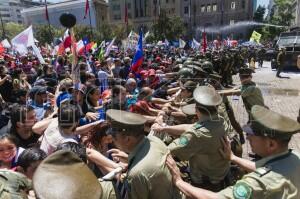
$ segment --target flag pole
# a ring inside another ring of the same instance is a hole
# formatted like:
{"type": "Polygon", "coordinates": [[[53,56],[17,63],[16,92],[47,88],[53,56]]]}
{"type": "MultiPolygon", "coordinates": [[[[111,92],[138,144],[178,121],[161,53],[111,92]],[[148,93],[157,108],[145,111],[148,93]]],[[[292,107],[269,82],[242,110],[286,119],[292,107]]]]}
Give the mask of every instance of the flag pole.
{"type": "Polygon", "coordinates": [[[53,35],[51,29],[50,21],[47,5],[47,0],[45,0],[45,5],[46,15],[46,19],[48,23],[48,27],[51,39],[52,43],[53,42],[53,38],[54,40],[53,35]]]}
{"type": "Polygon", "coordinates": [[[0,12],[0,17],[2,29],[2,39],[6,39],[4,38],[6,37],[5,30],[2,18],[2,14],[0,12]]]}
{"type": "MultiPolygon", "coordinates": [[[[90,5],[89,7],[89,11],[88,9],[89,14],[89,18],[90,28],[91,33],[90,38],[91,36],[90,41],[91,41],[94,36],[93,33],[92,25],[91,18],[90,5]]],[[[89,0],[88,0],[88,4],[89,4],[89,0]]]]}

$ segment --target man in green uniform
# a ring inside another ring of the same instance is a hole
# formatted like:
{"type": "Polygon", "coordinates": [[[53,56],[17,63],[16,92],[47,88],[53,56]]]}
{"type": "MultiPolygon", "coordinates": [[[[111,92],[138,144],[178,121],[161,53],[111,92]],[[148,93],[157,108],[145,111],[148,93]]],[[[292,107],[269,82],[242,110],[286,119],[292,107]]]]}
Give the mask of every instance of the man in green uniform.
{"type": "Polygon", "coordinates": [[[265,106],[264,105],[264,101],[261,90],[260,90],[252,80],[252,75],[253,71],[249,68],[241,68],[239,71],[239,75],[242,86],[240,96],[241,94],[244,105],[249,117],[249,119],[248,123],[250,122],[251,118],[251,108],[255,105],[265,106]]]}
{"type": "Polygon", "coordinates": [[[198,118],[198,122],[194,124],[191,128],[182,134],[170,144],[168,146],[171,152],[172,156],[176,157],[183,161],[189,161],[190,165],[190,175],[193,186],[204,187],[211,190],[217,191],[224,188],[224,179],[229,172],[230,162],[222,157],[218,150],[221,146],[220,138],[226,134],[224,124],[224,120],[218,116],[217,107],[222,101],[221,97],[214,88],[205,86],[196,88],[193,95],[196,102],[196,111],[198,118]]]}
{"type": "Polygon", "coordinates": [[[3,199],[27,199],[28,197],[27,198],[28,191],[32,189],[32,184],[30,180],[28,179],[22,174],[8,170],[0,170],[0,198],[3,199]]]}
{"type": "Polygon", "coordinates": [[[178,197],[179,193],[172,183],[171,175],[165,164],[166,158],[169,151],[163,142],[156,137],[152,136],[145,137],[144,132],[144,126],[146,119],[140,115],[123,111],[110,109],[106,112],[108,119],[111,123],[112,128],[108,132],[113,136],[113,140],[116,146],[121,150],[129,154],[128,161],[127,176],[125,180],[123,189],[121,193],[121,198],[136,199],[146,198],[149,199],[169,199],[178,197]]]}
{"type": "Polygon", "coordinates": [[[292,135],[300,131],[300,124],[293,120],[287,117],[267,109],[261,106],[254,106],[251,111],[254,120],[246,131],[249,135],[248,136],[252,150],[264,158],[254,163],[249,160],[236,157],[230,151],[229,142],[224,144],[225,151],[225,157],[238,164],[251,173],[246,175],[233,186],[231,186],[217,193],[194,187],[183,181],[180,177],[180,173],[170,155],[167,159],[167,164],[173,176],[173,180],[176,185],[184,194],[190,198],[205,199],[264,199],[278,199],[285,198],[296,199],[300,198],[299,190],[300,186],[299,174],[300,172],[300,155],[296,152],[288,149],[288,145],[292,135]]]}
{"type": "Polygon", "coordinates": [[[109,198],[106,195],[107,190],[103,190],[99,182],[96,177],[93,173],[81,159],[75,153],[65,150],[61,150],[54,153],[49,156],[44,160],[42,162],[37,169],[33,177],[33,185],[36,196],[36,198],[76,199],[81,199],[85,198],[94,199],[105,199],[109,198]]]}
{"type": "Polygon", "coordinates": [[[285,48],[281,47],[279,52],[277,56],[277,70],[276,77],[277,77],[281,78],[280,74],[282,71],[284,66],[285,58],[285,48]]]}

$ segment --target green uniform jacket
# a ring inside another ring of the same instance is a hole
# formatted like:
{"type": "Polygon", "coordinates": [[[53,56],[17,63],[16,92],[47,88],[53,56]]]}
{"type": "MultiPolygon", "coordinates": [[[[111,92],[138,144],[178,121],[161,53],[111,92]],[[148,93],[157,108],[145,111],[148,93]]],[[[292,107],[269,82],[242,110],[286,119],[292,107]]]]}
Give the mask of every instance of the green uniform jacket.
{"type": "Polygon", "coordinates": [[[300,157],[298,153],[292,152],[285,152],[277,155],[262,159],[256,163],[256,171],[246,175],[233,186],[227,188],[219,192],[220,198],[225,199],[251,199],[300,199],[300,193],[299,191],[300,187],[300,180],[299,176],[300,172],[300,157]]]}
{"type": "Polygon", "coordinates": [[[261,90],[258,88],[254,82],[249,82],[248,84],[242,85],[241,90],[241,94],[242,98],[246,111],[250,114],[252,106],[257,105],[264,106],[264,101],[261,90]]]}
{"type": "Polygon", "coordinates": [[[285,62],[284,57],[285,59],[285,54],[282,52],[280,52],[277,56],[277,63],[278,67],[282,68],[284,64],[284,60],[285,62]]]}
{"type": "Polygon", "coordinates": [[[226,134],[224,124],[224,120],[217,115],[213,115],[213,116],[203,119],[197,123],[189,130],[183,133],[179,138],[174,140],[168,147],[170,150],[172,155],[179,158],[181,160],[188,160],[190,164],[190,173],[192,182],[199,184],[203,183],[203,176],[208,177],[212,183],[217,183],[224,179],[228,172],[230,163],[221,156],[219,150],[222,146],[220,139],[226,134]]]}
{"type": "Polygon", "coordinates": [[[127,198],[132,199],[166,199],[179,198],[179,191],[175,187],[172,182],[172,178],[170,173],[165,163],[167,156],[169,152],[166,146],[159,138],[152,136],[148,136],[143,139],[136,147],[133,152],[129,154],[129,162],[128,169],[127,178],[125,182],[125,186],[127,191],[127,198]]]}

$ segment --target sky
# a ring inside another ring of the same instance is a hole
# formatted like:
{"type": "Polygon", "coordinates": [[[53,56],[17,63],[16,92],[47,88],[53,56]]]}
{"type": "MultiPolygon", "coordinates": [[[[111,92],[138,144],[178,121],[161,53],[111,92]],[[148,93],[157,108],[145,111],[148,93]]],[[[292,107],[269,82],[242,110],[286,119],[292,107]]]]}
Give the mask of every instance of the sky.
{"type": "MultiPolygon", "coordinates": [[[[269,0],[258,0],[258,5],[265,5],[266,8],[269,2],[269,0]]],[[[60,2],[64,0],[62,0],[47,0],[50,2],[60,2]]]]}

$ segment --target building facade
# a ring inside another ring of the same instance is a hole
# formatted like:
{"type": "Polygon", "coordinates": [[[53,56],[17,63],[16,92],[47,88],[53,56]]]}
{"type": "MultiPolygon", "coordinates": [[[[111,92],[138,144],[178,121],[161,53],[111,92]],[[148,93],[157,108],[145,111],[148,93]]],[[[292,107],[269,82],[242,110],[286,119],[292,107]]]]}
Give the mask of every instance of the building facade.
{"type": "Polygon", "coordinates": [[[3,23],[13,22],[21,24],[24,23],[23,17],[22,17],[21,13],[22,9],[31,7],[43,5],[43,1],[22,0],[0,0],[0,13],[3,23]]]}
{"type": "Polygon", "coordinates": [[[295,27],[300,27],[300,0],[293,0],[291,8],[292,8],[291,12],[292,12],[294,16],[294,20],[292,22],[292,26],[295,27]]]}
{"type": "MultiPolygon", "coordinates": [[[[59,3],[50,4],[46,7],[48,7],[48,12],[50,24],[57,27],[61,26],[59,19],[62,14],[68,12],[76,16],[77,24],[84,25],[90,25],[89,16],[84,19],[85,11],[85,6],[86,0],[70,0],[59,3]]],[[[91,19],[91,23],[93,27],[100,27],[103,23],[107,23],[108,18],[108,14],[107,10],[108,6],[104,0],[89,0],[91,19]]],[[[35,24],[48,24],[45,13],[45,5],[42,6],[29,8],[21,11],[23,18],[24,16],[24,21],[26,25],[35,24]]]]}
{"type": "Polygon", "coordinates": [[[244,21],[252,21],[254,12],[254,4],[252,0],[181,0],[181,9],[182,7],[181,15],[183,16],[186,27],[189,27],[190,31],[197,35],[205,29],[213,33],[230,34],[235,33],[238,38],[243,37],[245,33],[244,28],[237,28],[236,23],[244,21]]]}
{"type": "Polygon", "coordinates": [[[180,0],[108,0],[109,10],[109,20],[111,24],[120,25],[125,25],[125,17],[126,9],[125,5],[127,4],[127,9],[128,23],[133,26],[133,29],[137,31],[142,27],[146,30],[148,30],[158,18],[160,14],[163,10],[169,16],[180,16],[180,0]]]}

